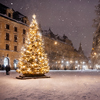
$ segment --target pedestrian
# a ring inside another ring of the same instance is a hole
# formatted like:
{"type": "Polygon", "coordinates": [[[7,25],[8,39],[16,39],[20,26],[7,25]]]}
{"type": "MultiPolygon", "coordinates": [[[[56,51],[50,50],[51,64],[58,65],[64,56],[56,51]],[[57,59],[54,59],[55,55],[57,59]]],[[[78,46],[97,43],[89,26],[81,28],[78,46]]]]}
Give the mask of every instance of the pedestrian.
{"type": "Polygon", "coordinates": [[[10,65],[6,65],[6,69],[5,67],[6,71],[6,75],[7,75],[11,74],[9,73],[10,69],[10,65]]]}

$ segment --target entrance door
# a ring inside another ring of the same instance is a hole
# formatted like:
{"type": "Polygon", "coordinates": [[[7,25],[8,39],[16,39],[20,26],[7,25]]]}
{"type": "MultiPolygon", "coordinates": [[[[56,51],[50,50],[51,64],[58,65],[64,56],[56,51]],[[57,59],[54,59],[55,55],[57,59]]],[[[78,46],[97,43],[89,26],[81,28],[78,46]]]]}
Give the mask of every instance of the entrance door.
{"type": "Polygon", "coordinates": [[[6,65],[9,65],[9,58],[7,57],[5,58],[4,59],[4,65],[6,68],[6,65]]]}

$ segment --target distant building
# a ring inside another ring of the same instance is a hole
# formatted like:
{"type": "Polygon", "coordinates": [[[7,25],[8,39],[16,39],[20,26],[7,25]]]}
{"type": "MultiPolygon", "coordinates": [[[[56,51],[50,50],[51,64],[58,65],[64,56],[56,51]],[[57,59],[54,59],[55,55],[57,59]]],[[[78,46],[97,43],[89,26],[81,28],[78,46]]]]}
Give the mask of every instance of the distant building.
{"type": "Polygon", "coordinates": [[[29,21],[27,17],[23,15],[19,12],[9,8],[9,7],[6,6],[0,3],[0,64],[6,66],[7,64],[11,66],[11,68],[16,68],[16,66],[18,61],[19,55],[20,57],[20,52],[21,48],[25,41],[25,36],[26,34],[29,30],[29,21]]]}
{"type": "Polygon", "coordinates": [[[88,60],[86,56],[84,55],[81,45],[81,43],[78,51],[76,49],[75,50],[71,41],[71,39],[70,41],[66,35],[63,35],[63,37],[61,37],[57,35],[54,34],[51,30],[51,29],[48,30],[42,30],[42,32],[44,40],[45,46],[45,50],[48,55],[50,67],[52,69],[64,69],[62,70],[66,69],[64,70],[71,69],[88,69],[88,60]]]}

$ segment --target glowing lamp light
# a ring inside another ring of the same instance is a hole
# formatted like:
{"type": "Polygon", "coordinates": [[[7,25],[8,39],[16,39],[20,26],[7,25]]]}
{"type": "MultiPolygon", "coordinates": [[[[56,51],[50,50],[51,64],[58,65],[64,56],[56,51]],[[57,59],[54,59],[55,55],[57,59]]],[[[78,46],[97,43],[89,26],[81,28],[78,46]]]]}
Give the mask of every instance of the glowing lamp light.
{"type": "Polygon", "coordinates": [[[74,62],[72,61],[71,59],[70,63],[74,62]]]}
{"type": "Polygon", "coordinates": [[[56,45],[57,44],[56,40],[54,44],[56,45]]]}
{"type": "Polygon", "coordinates": [[[93,54],[96,55],[96,53],[93,54]]]}
{"type": "Polygon", "coordinates": [[[80,66],[79,64],[78,67],[80,66]]]}
{"type": "Polygon", "coordinates": [[[78,61],[75,61],[75,63],[78,63],[78,61]]]}
{"type": "Polygon", "coordinates": [[[63,64],[63,59],[62,62],[63,64]]]}

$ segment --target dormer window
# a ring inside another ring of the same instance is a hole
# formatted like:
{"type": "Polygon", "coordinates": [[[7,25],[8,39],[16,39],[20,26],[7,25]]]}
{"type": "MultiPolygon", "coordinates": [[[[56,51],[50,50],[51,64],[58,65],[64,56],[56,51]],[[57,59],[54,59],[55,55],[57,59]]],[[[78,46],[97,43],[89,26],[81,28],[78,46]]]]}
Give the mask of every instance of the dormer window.
{"type": "Polygon", "coordinates": [[[28,25],[29,25],[29,22],[27,17],[25,15],[22,19],[22,22],[28,25]]]}
{"type": "Polygon", "coordinates": [[[11,18],[13,18],[13,11],[14,13],[13,9],[8,9],[10,8],[6,9],[6,15],[11,18]]]}
{"type": "Polygon", "coordinates": [[[8,13],[8,17],[11,17],[11,13],[8,13]]]}

